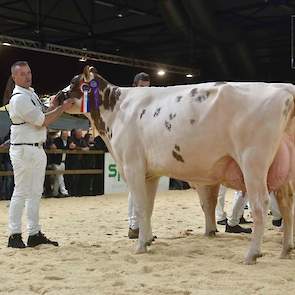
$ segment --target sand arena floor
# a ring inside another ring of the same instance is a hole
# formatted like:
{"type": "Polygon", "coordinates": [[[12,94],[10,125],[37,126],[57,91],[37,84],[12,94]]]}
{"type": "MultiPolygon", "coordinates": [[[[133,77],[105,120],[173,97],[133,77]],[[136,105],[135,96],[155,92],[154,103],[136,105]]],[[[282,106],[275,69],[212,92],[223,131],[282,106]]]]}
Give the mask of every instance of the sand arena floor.
{"type": "MultiPolygon", "coordinates": [[[[192,191],[171,191],[157,194],[152,223],[154,232],[158,238],[147,254],[137,255],[133,254],[135,241],[127,239],[127,194],[117,194],[94,197],[55,199],[43,199],[41,206],[41,223],[47,236],[59,241],[61,245],[57,248],[45,245],[30,249],[16,250],[7,248],[7,209],[5,201],[0,202],[0,294],[24,295],[28,294],[89,295],[96,294],[100,295],[161,294],[189,295],[194,294],[268,294],[295,294],[295,260],[284,260],[278,259],[281,248],[281,233],[273,229],[269,216],[263,244],[263,256],[255,266],[245,266],[242,261],[250,239],[249,235],[224,233],[224,226],[219,226],[220,233],[215,239],[203,237],[204,219],[196,193],[192,191]]],[[[227,196],[226,208],[230,208],[232,191],[227,196]]]]}

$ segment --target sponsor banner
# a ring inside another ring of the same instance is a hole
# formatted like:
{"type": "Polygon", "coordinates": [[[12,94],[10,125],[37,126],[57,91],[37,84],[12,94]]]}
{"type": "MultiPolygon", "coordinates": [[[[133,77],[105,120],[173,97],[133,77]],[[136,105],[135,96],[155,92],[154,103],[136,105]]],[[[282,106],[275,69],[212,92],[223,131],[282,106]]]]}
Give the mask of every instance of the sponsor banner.
{"type": "MultiPolygon", "coordinates": [[[[128,192],[128,188],[127,185],[122,178],[119,172],[118,171],[117,166],[110,153],[105,153],[105,158],[104,185],[104,193],[106,194],[111,193],[124,192],[128,192]]],[[[169,189],[169,178],[167,177],[161,177],[159,183],[158,191],[165,191],[169,189]]]]}

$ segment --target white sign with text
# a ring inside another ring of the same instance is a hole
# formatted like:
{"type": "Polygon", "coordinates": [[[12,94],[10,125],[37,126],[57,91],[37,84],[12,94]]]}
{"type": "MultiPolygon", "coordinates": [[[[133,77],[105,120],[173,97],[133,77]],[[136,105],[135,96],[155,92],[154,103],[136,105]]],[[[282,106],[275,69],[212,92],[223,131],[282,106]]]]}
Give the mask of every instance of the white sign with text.
{"type": "MultiPolygon", "coordinates": [[[[125,183],[117,169],[117,166],[110,153],[105,153],[105,159],[104,180],[104,194],[111,193],[124,192],[128,192],[128,188],[126,183],[125,183]]],[[[159,183],[158,191],[167,191],[169,188],[169,178],[167,177],[161,177],[159,183]]]]}

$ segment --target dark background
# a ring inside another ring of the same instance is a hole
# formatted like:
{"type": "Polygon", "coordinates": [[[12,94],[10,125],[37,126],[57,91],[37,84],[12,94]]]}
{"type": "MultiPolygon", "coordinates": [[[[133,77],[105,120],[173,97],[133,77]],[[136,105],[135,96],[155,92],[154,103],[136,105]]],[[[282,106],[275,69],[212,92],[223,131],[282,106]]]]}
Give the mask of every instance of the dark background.
{"type": "MultiPolygon", "coordinates": [[[[111,82],[121,86],[131,86],[133,75],[142,70],[152,75],[152,85],[170,85],[219,80],[246,81],[269,81],[294,82],[294,71],[291,67],[291,17],[295,12],[295,1],[287,0],[143,0],[111,0],[107,1],[89,0],[0,0],[0,35],[40,41],[44,46],[48,43],[112,54],[193,68],[200,71],[200,75],[191,79],[179,74],[167,73],[166,77],[158,77],[156,73],[157,69],[146,69],[96,62],[86,62],[97,67],[99,73],[111,82]]],[[[0,93],[3,93],[10,70],[10,65],[17,60],[27,60],[31,66],[33,74],[33,86],[39,94],[55,92],[67,85],[70,80],[75,74],[80,73],[85,64],[76,58],[38,52],[4,46],[0,46],[0,93]]]]}

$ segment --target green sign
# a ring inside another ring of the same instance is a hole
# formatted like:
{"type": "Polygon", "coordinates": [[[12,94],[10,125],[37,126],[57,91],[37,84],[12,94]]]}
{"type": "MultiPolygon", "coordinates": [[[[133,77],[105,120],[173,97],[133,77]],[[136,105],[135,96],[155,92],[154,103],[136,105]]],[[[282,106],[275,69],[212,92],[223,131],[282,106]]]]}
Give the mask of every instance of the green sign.
{"type": "Polygon", "coordinates": [[[118,172],[116,164],[109,164],[108,167],[108,175],[109,177],[113,177],[116,178],[117,176],[117,181],[120,181],[120,173],[118,172]]]}

